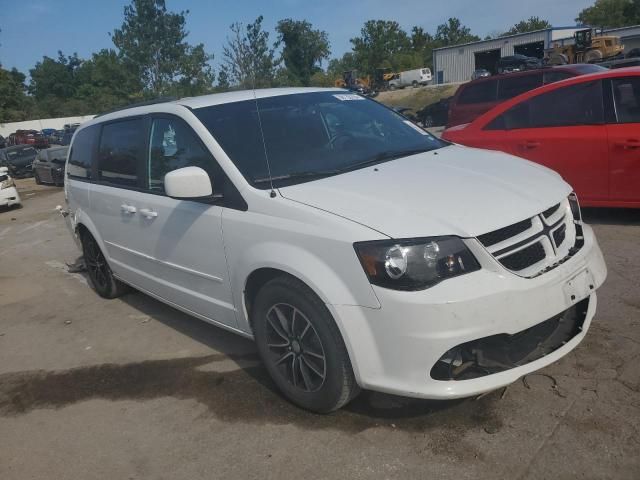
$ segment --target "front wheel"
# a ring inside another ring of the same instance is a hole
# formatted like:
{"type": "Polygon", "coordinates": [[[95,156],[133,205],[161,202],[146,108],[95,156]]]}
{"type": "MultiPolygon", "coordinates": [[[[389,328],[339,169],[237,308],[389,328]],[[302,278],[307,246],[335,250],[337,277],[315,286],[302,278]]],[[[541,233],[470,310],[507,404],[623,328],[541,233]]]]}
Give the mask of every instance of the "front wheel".
{"type": "Polygon", "coordinates": [[[328,413],[344,406],[357,395],[359,391],[343,339],[330,313],[322,301],[305,285],[292,277],[282,276],[269,281],[258,293],[252,315],[254,333],[259,353],[269,373],[280,390],[290,401],[303,408],[320,413],[328,413]]]}
{"type": "Polygon", "coordinates": [[[37,185],[41,185],[42,183],[42,182],[37,171],[35,171],[34,176],[35,182],[37,185]]]}

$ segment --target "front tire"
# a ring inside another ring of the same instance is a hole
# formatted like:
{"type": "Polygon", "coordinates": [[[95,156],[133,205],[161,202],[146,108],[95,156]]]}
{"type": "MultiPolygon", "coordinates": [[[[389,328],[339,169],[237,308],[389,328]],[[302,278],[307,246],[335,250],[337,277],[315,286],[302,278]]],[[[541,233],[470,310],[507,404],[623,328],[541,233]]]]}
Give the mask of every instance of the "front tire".
{"type": "Polygon", "coordinates": [[[115,278],[99,246],[93,236],[86,231],[82,234],[81,239],[85,264],[89,278],[94,289],[102,298],[112,299],[121,296],[128,290],[127,286],[115,278]]]}
{"type": "Polygon", "coordinates": [[[252,314],[254,333],[259,353],[269,373],[280,390],[291,402],[305,409],[320,413],[329,413],[342,407],[354,398],[359,392],[345,345],[339,330],[323,302],[305,285],[292,277],[280,276],[270,281],[262,287],[257,296],[252,314]]]}
{"type": "Polygon", "coordinates": [[[37,172],[37,170],[34,174],[35,183],[38,185],[41,185],[42,183],[42,182],[37,172]]]}

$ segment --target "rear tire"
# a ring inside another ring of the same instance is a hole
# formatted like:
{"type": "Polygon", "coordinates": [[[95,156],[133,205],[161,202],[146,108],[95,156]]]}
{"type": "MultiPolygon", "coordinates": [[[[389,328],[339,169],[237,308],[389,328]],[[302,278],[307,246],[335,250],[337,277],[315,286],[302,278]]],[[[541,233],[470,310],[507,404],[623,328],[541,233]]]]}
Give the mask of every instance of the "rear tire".
{"type": "Polygon", "coordinates": [[[423,123],[423,124],[425,128],[433,127],[434,125],[434,120],[432,116],[430,115],[428,115],[424,118],[423,123]]]}
{"type": "Polygon", "coordinates": [[[41,185],[42,183],[42,182],[37,172],[37,170],[34,174],[35,183],[38,185],[41,185]]]}
{"type": "Polygon", "coordinates": [[[116,279],[113,274],[101,250],[93,236],[89,233],[85,231],[81,236],[84,260],[89,278],[94,289],[102,298],[112,299],[121,296],[129,290],[128,286],[116,279]]]}
{"type": "Polygon", "coordinates": [[[320,413],[327,413],[337,410],[353,399],[360,391],[355,379],[348,354],[340,332],[324,303],[305,285],[292,277],[284,275],[267,282],[259,291],[255,301],[252,316],[254,334],[259,353],[269,373],[280,390],[291,402],[305,409],[320,413]]]}

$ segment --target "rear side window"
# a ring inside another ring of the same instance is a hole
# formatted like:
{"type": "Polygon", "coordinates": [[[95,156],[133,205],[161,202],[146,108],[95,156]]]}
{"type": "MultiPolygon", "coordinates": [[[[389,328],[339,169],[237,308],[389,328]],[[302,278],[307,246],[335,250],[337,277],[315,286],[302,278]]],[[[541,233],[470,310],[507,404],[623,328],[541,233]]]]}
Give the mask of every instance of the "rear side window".
{"type": "Polygon", "coordinates": [[[538,73],[534,74],[515,76],[511,77],[507,76],[498,80],[498,100],[504,100],[509,99],[526,92],[542,86],[542,74],[538,73]]]}
{"type": "Polygon", "coordinates": [[[544,84],[548,84],[563,80],[569,78],[570,78],[574,75],[565,71],[545,71],[544,74],[544,84]]]}
{"type": "Polygon", "coordinates": [[[145,136],[144,123],[142,119],[131,119],[105,124],[102,128],[99,150],[98,180],[121,186],[138,187],[139,172],[144,158],[145,144],[145,136]]]}
{"type": "Polygon", "coordinates": [[[640,77],[629,77],[627,78],[618,78],[612,80],[612,87],[615,105],[615,109],[618,123],[640,123],[640,77]]]}
{"type": "Polygon", "coordinates": [[[602,81],[583,83],[554,90],[518,104],[494,119],[485,129],[490,130],[554,127],[583,125],[590,124],[600,124],[604,122],[604,114],[602,90],[602,81]]]}
{"type": "Polygon", "coordinates": [[[458,99],[458,104],[471,104],[492,102],[496,101],[497,81],[492,80],[488,81],[485,81],[470,85],[463,89],[458,99]]]}
{"type": "Polygon", "coordinates": [[[92,170],[94,148],[97,137],[100,130],[100,126],[95,125],[84,128],[76,133],[70,153],[67,168],[67,173],[70,177],[90,179],[92,170]]]}
{"type": "Polygon", "coordinates": [[[150,137],[150,149],[148,159],[148,171],[147,188],[153,192],[164,193],[164,176],[171,171],[188,166],[196,166],[205,170],[209,175],[212,182],[214,192],[222,192],[225,176],[210,152],[205,148],[193,130],[183,121],[173,117],[167,118],[155,118],[152,123],[150,137]]]}

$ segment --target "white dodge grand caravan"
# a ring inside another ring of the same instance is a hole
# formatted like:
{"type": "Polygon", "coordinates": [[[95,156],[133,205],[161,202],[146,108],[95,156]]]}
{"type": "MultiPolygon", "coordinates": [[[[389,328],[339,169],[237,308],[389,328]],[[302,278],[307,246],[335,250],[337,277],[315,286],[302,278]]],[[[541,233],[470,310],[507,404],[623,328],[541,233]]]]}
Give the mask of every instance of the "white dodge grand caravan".
{"type": "Polygon", "coordinates": [[[82,125],[74,135],[66,167],[67,218],[82,248],[92,285],[102,297],[112,298],[124,293],[126,284],[196,317],[255,340],[262,359],[280,390],[293,402],[312,411],[329,412],[348,403],[363,388],[421,398],[446,399],[470,396],[501,387],[568,354],[584,337],[596,310],[596,290],[606,278],[606,266],[591,228],[582,222],[576,197],[561,177],[546,168],[505,154],[462,147],[438,140],[387,107],[344,90],[292,88],[225,93],[135,107],[107,114],[82,125]]]}

